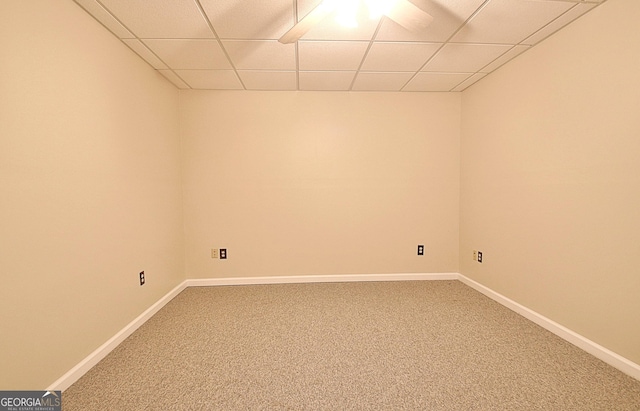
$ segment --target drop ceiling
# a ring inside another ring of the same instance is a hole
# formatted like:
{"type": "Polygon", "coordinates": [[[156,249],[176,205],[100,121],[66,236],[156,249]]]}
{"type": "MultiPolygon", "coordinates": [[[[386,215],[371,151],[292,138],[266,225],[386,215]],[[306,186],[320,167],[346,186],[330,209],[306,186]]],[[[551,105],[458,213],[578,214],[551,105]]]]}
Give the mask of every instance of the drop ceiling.
{"type": "Polygon", "coordinates": [[[410,0],[433,17],[433,22],[423,31],[411,32],[386,17],[371,21],[363,12],[357,28],[343,28],[329,15],[293,44],[282,44],[277,40],[317,5],[321,0],[73,0],[180,89],[375,91],[461,91],[606,0],[410,0]]]}

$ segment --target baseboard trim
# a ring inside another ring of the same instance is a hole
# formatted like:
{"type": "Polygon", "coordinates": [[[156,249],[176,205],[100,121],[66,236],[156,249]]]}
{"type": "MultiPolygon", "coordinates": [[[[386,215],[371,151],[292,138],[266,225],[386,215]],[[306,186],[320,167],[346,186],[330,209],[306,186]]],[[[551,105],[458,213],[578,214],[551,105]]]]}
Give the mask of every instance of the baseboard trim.
{"type": "Polygon", "coordinates": [[[474,289],[504,306],[519,314],[556,335],[628,375],[640,381],[640,365],[639,365],[592,341],[583,336],[524,306],[463,275],[459,273],[459,280],[474,289]]]}
{"type": "Polygon", "coordinates": [[[186,280],[187,286],[215,286],[248,285],[284,284],[307,283],[358,282],[406,281],[445,280],[458,280],[459,274],[455,273],[400,273],[398,274],[360,274],[326,275],[290,276],[250,277],[218,278],[198,279],[186,280]]]}
{"type": "Polygon", "coordinates": [[[633,362],[530,309],[461,274],[455,273],[404,273],[402,274],[356,274],[334,275],[286,276],[189,279],[184,281],[169,292],[121,330],[47,388],[51,391],[56,390],[64,391],[74,383],[100,361],[157,312],[182,291],[188,287],[250,285],[314,283],[363,282],[405,281],[458,280],[508,308],[628,375],[640,381],[640,365],[633,362]]]}
{"type": "Polygon", "coordinates": [[[47,389],[49,391],[59,390],[64,391],[80,378],[114,349],[123,341],[134,332],[172,299],[187,287],[185,280],[183,282],[170,291],[121,330],[95,350],[79,363],[57,380],[50,385],[47,389]]]}
{"type": "Polygon", "coordinates": [[[51,391],[56,390],[64,391],[74,383],[100,361],[179,293],[188,287],[195,286],[253,285],[268,284],[337,282],[386,281],[400,281],[449,280],[458,280],[458,273],[431,274],[423,273],[406,273],[402,274],[370,274],[336,275],[288,276],[223,278],[195,279],[185,280],[169,292],[127,325],[121,330],[57,380],[46,389],[51,391]]]}

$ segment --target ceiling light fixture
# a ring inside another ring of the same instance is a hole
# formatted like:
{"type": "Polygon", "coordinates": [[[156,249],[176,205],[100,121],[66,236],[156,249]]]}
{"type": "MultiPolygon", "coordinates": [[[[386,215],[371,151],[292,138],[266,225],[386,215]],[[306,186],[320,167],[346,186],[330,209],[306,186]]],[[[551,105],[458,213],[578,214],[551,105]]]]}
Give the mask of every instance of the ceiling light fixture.
{"type": "Polygon", "coordinates": [[[399,24],[410,31],[418,32],[426,28],[433,20],[432,16],[412,2],[420,0],[323,0],[278,40],[284,44],[296,42],[315,25],[331,14],[336,13],[336,22],[346,27],[358,27],[357,19],[358,11],[363,4],[368,8],[370,18],[375,20],[385,16],[399,24]]]}
{"type": "Polygon", "coordinates": [[[341,26],[349,28],[354,28],[358,26],[357,15],[360,4],[360,0],[344,0],[335,2],[336,17],[335,19],[341,26]]]}
{"type": "Polygon", "coordinates": [[[335,19],[342,27],[354,28],[358,26],[357,16],[360,8],[364,6],[368,9],[370,20],[377,20],[392,11],[398,0],[323,0],[323,6],[330,10],[335,11],[336,15],[335,19]]]}
{"type": "Polygon", "coordinates": [[[389,13],[395,7],[398,0],[364,0],[364,2],[367,6],[369,13],[370,19],[376,20],[389,13]]]}

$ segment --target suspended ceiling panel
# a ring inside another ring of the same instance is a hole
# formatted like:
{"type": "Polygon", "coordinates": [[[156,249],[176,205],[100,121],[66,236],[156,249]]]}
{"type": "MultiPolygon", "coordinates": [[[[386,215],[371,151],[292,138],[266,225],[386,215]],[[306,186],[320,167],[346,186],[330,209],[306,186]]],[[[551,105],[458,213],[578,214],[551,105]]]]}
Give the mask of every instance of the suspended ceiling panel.
{"type": "Polygon", "coordinates": [[[319,0],[74,0],[84,9],[156,70],[181,89],[375,91],[461,91],[594,8],[606,0],[407,0],[434,18],[424,30],[410,31],[387,17],[371,19],[364,3],[357,5],[357,27],[343,27],[331,14],[317,23],[294,44],[282,44],[276,40],[320,4],[319,0]]]}

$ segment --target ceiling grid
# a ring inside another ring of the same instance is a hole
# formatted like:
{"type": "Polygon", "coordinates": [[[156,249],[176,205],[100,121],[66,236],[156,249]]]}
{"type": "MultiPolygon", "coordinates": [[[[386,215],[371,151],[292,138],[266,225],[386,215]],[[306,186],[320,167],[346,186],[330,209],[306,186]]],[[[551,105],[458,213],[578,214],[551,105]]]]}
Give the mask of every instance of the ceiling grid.
{"type": "Polygon", "coordinates": [[[410,31],[386,16],[371,20],[362,4],[357,15],[358,27],[342,27],[331,14],[319,21],[294,43],[282,44],[277,40],[320,4],[319,0],[73,0],[156,70],[181,89],[363,91],[461,91],[570,23],[606,0],[408,0],[434,19],[425,29],[410,31]]]}

